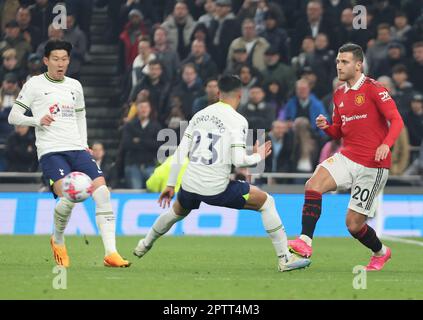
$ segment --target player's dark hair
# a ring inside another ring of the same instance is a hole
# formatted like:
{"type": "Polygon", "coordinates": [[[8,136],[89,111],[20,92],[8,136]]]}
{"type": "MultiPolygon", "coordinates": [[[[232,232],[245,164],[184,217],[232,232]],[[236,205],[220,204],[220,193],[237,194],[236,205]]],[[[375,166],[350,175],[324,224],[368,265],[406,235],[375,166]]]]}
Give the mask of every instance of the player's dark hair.
{"type": "Polygon", "coordinates": [[[235,75],[224,75],[219,79],[218,83],[218,87],[220,91],[224,93],[228,93],[241,89],[242,85],[241,81],[239,77],[235,75]]]}
{"type": "Polygon", "coordinates": [[[355,59],[362,62],[364,61],[364,57],[363,50],[359,45],[351,43],[348,43],[341,46],[338,51],[339,53],[350,52],[352,53],[355,59]]]}
{"type": "Polygon", "coordinates": [[[50,40],[46,43],[44,51],[44,56],[48,59],[52,51],[57,50],[63,50],[67,51],[67,52],[70,57],[72,49],[72,44],[69,42],[61,40],[50,40]]]}

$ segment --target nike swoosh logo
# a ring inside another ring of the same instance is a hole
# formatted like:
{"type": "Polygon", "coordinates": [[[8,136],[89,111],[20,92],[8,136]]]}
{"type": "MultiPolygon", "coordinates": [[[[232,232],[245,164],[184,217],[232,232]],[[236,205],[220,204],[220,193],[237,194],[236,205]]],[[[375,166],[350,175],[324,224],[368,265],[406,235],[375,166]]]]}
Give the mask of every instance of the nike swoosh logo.
{"type": "Polygon", "coordinates": [[[46,92],[48,93],[44,93],[44,95],[48,95],[53,93],[51,92],[46,92]]]}

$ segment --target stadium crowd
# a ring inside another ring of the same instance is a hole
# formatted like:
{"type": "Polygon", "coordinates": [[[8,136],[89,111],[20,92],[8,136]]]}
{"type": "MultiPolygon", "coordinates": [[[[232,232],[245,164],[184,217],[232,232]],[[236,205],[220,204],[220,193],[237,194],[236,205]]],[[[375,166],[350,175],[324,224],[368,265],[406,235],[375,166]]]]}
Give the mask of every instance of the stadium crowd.
{"type": "MultiPolygon", "coordinates": [[[[391,175],[423,174],[423,0],[296,0],[184,0],[126,0],[66,1],[68,30],[56,30],[51,24],[53,17],[52,8],[58,1],[39,0],[33,1],[0,1],[0,18],[3,37],[0,46],[2,61],[0,68],[0,144],[4,145],[0,157],[0,171],[36,171],[38,167],[32,129],[11,127],[7,121],[8,113],[23,83],[30,77],[44,71],[42,63],[43,45],[48,39],[60,38],[70,41],[74,46],[68,75],[78,79],[90,46],[90,16],[93,6],[107,7],[108,23],[105,39],[110,44],[119,44],[122,85],[119,101],[123,113],[118,126],[121,137],[118,159],[111,159],[121,165],[126,188],[143,189],[157,164],[157,151],[160,145],[156,137],[161,128],[172,128],[178,133],[181,121],[188,120],[198,111],[217,100],[217,79],[222,73],[238,74],[243,84],[241,105],[238,111],[247,118],[251,129],[265,129],[273,144],[273,153],[266,161],[266,172],[289,172],[312,173],[316,165],[338,151],[343,141],[332,141],[316,127],[315,119],[320,113],[329,118],[332,113],[332,91],[341,84],[337,79],[335,61],[337,50],[343,43],[352,42],[361,45],[366,54],[365,73],[383,84],[395,101],[406,125],[393,149],[391,175]],[[353,10],[355,5],[364,5],[367,9],[365,17],[366,29],[356,29],[357,18],[353,10]]],[[[101,142],[96,142],[96,157],[100,163],[105,155],[101,142]]],[[[117,166],[108,166],[110,172],[117,166]]]]}

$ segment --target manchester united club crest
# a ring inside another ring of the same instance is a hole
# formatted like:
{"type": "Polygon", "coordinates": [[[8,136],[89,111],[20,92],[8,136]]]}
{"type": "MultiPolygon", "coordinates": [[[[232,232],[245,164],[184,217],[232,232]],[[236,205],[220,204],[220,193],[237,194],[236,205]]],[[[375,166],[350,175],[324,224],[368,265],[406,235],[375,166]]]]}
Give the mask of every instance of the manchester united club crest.
{"type": "Polygon", "coordinates": [[[365,100],[365,98],[364,94],[359,94],[355,96],[355,105],[360,106],[363,104],[364,104],[365,100]]]}
{"type": "Polygon", "coordinates": [[[60,112],[60,107],[59,109],[58,103],[55,104],[49,107],[50,114],[53,115],[54,115],[60,112]]]}

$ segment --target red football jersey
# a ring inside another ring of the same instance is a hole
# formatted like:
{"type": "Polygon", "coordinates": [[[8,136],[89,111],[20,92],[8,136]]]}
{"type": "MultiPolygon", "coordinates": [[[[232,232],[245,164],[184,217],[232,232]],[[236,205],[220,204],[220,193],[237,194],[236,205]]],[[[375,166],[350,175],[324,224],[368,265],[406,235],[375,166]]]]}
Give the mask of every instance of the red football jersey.
{"type": "Polygon", "coordinates": [[[391,164],[391,151],[385,160],[375,161],[375,156],[377,148],[382,144],[392,147],[400,133],[404,125],[395,103],[385,88],[379,83],[373,79],[364,76],[364,73],[354,86],[350,88],[345,84],[339,87],[335,92],[333,97],[334,109],[332,120],[332,125],[324,131],[334,139],[338,139],[343,138],[343,145],[340,152],[351,160],[364,166],[374,168],[389,168],[391,164]]]}

